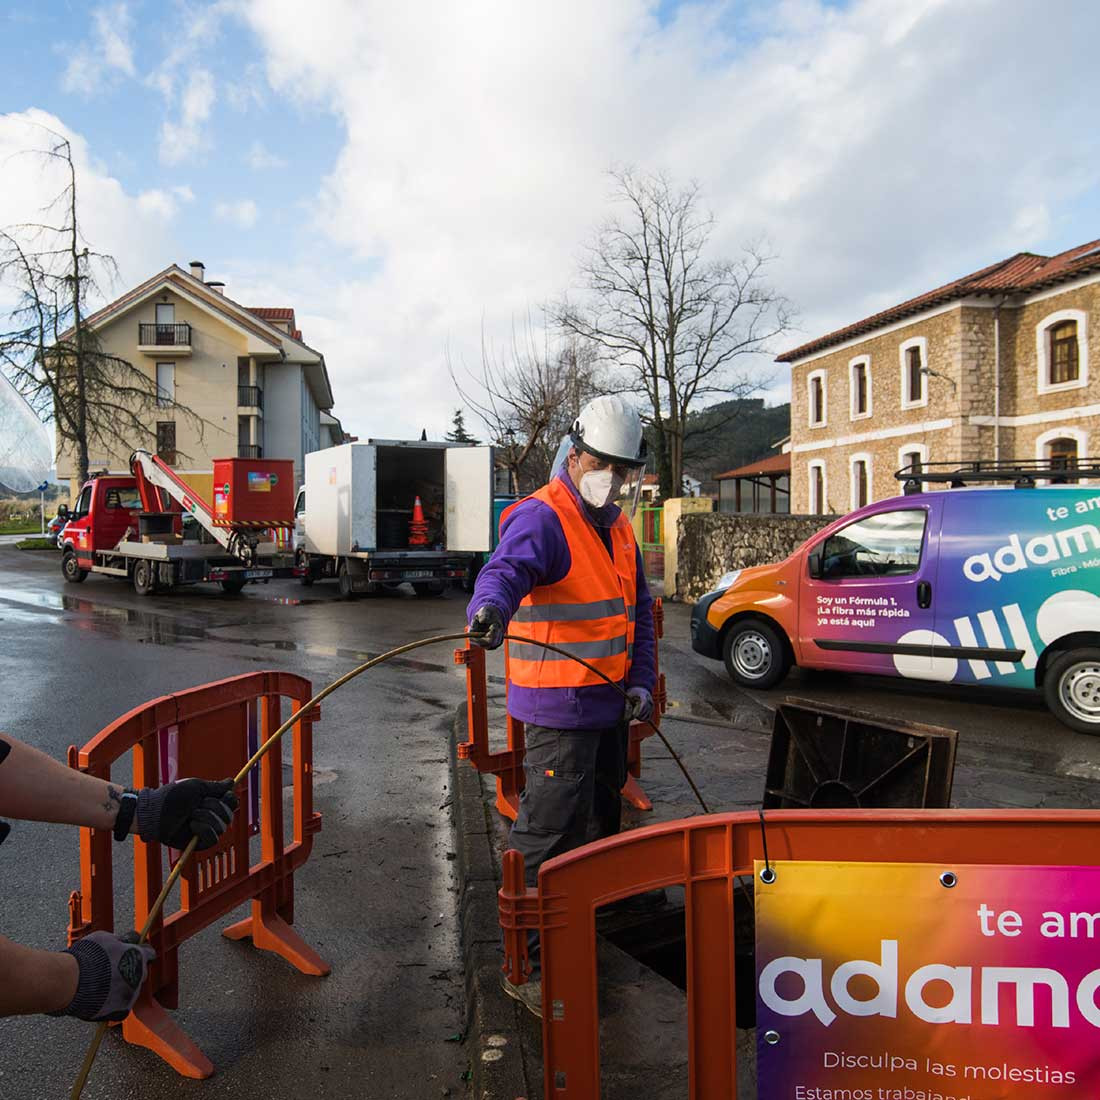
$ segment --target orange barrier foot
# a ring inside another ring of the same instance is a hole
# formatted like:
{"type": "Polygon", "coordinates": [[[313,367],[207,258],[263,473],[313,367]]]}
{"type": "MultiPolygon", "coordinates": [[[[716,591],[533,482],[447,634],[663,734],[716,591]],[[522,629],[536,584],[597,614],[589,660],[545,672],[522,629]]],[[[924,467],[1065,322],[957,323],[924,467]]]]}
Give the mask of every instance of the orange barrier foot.
{"type": "Polygon", "coordinates": [[[627,781],[622,790],[621,795],[627,802],[638,810],[649,811],[653,809],[652,803],[646,795],[636,778],[632,775],[628,775],[627,781]]]}
{"type": "Polygon", "coordinates": [[[214,1066],[181,1028],[176,1024],[168,1013],[152,997],[143,997],[135,1005],[131,1013],[122,1024],[123,1037],[129,1043],[146,1047],[159,1056],[181,1075],[196,1079],[206,1079],[214,1073],[214,1066]]]}
{"type": "Polygon", "coordinates": [[[301,972],[317,976],[325,976],[331,972],[331,966],[314,951],[283,918],[274,913],[264,913],[259,902],[253,901],[253,915],[225,929],[222,935],[232,940],[251,938],[255,947],[277,954],[301,972]]]}

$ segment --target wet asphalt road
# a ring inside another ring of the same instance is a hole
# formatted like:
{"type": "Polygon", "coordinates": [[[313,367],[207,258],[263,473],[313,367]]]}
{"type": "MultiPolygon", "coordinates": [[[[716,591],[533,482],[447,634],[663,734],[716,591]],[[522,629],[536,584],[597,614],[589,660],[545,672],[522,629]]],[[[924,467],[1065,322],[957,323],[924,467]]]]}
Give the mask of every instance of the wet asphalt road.
{"type": "MultiPolygon", "coordinates": [[[[85,1094],[90,1100],[122,1097],[425,1098],[466,1095],[467,1047],[452,1040],[464,1025],[463,983],[457,938],[446,768],[447,729],[465,688],[447,645],[376,670],[325,702],[315,738],[315,803],[325,820],[311,859],[296,879],[296,928],[334,967],[328,979],[306,978],[275,957],[217,935],[229,918],[201,934],[181,952],[180,1006],[174,1017],[218,1067],[216,1077],[202,1083],[181,1079],[150,1053],[108,1037],[85,1094]]],[[[465,600],[457,591],[438,601],[399,595],[342,602],[329,584],[306,589],[286,581],[250,588],[236,600],[210,588],[144,601],[123,583],[97,576],[76,587],[62,583],[56,555],[0,548],[0,727],[59,757],[120,714],[157,695],[242,672],[272,667],[305,674],[317,688],[379,651],[422,637],[462,629],[465,600]]],[[[733,689],[721,664],[695,655],[688,641],[688,607],[668,605],[662,658],[672,704],[664,729],[687,763],[713,810],[758,807],[770,740],[771,707],[789,695],[952,727],[960,731],[953,803],[969,807],[1091,807],[1100,803],[1100,741],[1061,728],[1030,694],[969,691],[861,677],[793,674],[777,691],[750,695],[733,689]]],[[[22,823],[0,849],[0,932],[38,947],[59,947],[64,943],[68,894],[80,881],[75,830],[22,823]]],[[[66,1097],[92,1029],[78,1022],[37,1017],[0,1021],[0,1100],[66,1097]]],[[[642,783],[656,805],[652,814],[628,812],[629,826],[688,815],[699,809],[666,751],[652,740],[646,744],[642,783]]],[[[117,919],[127,912],[125,859],[116,859],[117,919]]],[[[500,680],[489,689],[499,731],[500,680]]]]}
{"type": "MultiPolygon", "coordinates": [[[[453,1040],[464,1024],[463,980],[457,940],[448,802],[447,739],[454,709],[464,696],[464,683],[445,645],[401,663],[376,669],[324,702],[315,734],[315,806],[324,818],[311,858],[296,878],[296,928],[333,966],[329,978],[303,977],[275,956],[220,937],[216,923],[181,949],[179,1022],[217,1067],[216,1077],[201,1083],[180,1078],[152,1054],[108,1035],[84,1095],[89,1098],[194,1096],[299,1100],[304,1097],[425,1098],[466,1095],[467,1047],[453,1040]]],[[[0,727],[59,758],[135,705],[166,692],[265,667],[297,672],[311,679],[316,690],[371,655],[415,638],[462,629],[464,602],[459,592],[434,601],[409,594],[342,602],[329,584],[306,589],[288,581],[248,588],[239,599],[195,588],[163,598],[141,599],[123,582],[92,576],[80,587],[63,584],[56,555],[0,549],[0,727]]],[[[68,827],[18,823],[0,850],[0,932],[42,949],[64,947],[69,893],[79,885],[77,833],[68,827]]],[[[30,1017],[0,1021],[0,1099],[66,1098],[93,1028],[77,1021],[30,1017]]],[[[132,915],[125,889],[129,863],[120,844],[115,849],[116,918],[120,927],[132,915]]],[[[129,783],[128,767],[113,778],[129,783]]]]}

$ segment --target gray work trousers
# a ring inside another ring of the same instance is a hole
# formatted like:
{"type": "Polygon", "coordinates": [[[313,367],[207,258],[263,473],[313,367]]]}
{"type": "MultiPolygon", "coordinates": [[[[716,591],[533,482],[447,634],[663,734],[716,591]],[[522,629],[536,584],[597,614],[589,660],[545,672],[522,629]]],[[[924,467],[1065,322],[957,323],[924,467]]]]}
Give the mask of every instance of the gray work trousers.
{"type": "MultiPolygon", "coordinates": [[[[590,842],[621,831],[621,790],[626,781],[629,726],[622,722],[612,728],[596,730],[564,730],[532,725],[525,726],[525,783],[516,820],[510,833],[509,846],[524,855],[526,885],[535,886],[542,862],[590,842]]],[[[539,970],[537,935],[532,934],[529,944],[529,955],[536,977],[539,970]]]]}

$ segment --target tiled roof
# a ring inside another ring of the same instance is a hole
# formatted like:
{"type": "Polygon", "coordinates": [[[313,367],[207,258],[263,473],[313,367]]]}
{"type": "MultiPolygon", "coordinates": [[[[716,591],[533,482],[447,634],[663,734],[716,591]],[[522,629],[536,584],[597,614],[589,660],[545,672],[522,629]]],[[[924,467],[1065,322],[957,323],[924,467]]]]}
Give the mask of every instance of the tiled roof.
{"type": "Polygon", "coordinates": [[[757,461],[729,471],[715,475],[715,480],[723,480],[735,478],[791,474],[791,458],[789,454],[780,454],[761,459],[757,461]]]}
{"type": "Polygon", "coordinates": [[[790,362],[861,335],[938,305],[969,296],[1021,293],[1037,291],[1066,280],[1100,270],[1100,238],[1051,257],[1025,252],[1020,253],[814,340],[780,355],[777,362],[790,362]]]}
{"type": "Polygon", "coordinates": [[[252,313],[264,320],[269,321],[278,321],[295,323],[295,310],[291,307],[245,307],[252,313]]]}

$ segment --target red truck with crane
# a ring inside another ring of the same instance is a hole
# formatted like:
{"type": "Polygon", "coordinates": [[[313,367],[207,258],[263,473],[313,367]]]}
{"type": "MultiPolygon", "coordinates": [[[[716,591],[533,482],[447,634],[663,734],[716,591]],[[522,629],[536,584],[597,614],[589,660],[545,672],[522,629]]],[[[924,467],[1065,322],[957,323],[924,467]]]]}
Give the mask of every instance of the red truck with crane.
{"type": "Polygon", "coordinates": [[[138,594],[148,596],[198,582],[218,582],[227,593],[239,593],[247,583],[299,575],[290,553],[272,539],[272,533],[293,527],[293,463],[287,460],[220,459],[214,462],[214,499],[212,507],[156,455],[140,449],[130,456],[131,475],[96,475],[84,485],[59,539],[62,550],[62,571],[66,581],[79,584],[92,572],[130,580],[138,594]]]}

